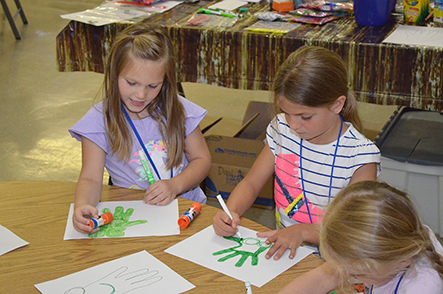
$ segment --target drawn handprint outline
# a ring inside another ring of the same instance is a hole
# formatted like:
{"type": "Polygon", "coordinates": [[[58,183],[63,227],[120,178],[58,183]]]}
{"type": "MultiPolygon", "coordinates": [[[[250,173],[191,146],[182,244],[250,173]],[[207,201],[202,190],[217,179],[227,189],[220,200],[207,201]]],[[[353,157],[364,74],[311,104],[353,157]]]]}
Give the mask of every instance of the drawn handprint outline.
{"type": "Polygon", "coordinates": [[[246,238],[242,239],[237,237],[224,237],[224,239],[233,241],[239,244],[233,247],[221,250],[213,253],[212,255],[215,256],[232,252],[231,253],[217,260],[219,262],[223,262],[229,259],[233,258],[237,256],[241,256],[235,265],[237,267],[242,267],[248,258],[251,257],[251,266],[257,266],[259,260],[258,256],[262,253],[267,249],[273,245],[271,244],[264,246],[264,242],[258,239],[254,238],[246,238]],[[259,248],[255,252],[243,250],[237,250],[245,246],[254,246],[259,248]]]}
{"type": "MultiPolygon", "coordinates": [[[[109,237],[123,237],[125,234],[125,230],[129,227],[146,223],[149,221],[145,220],[128,221],[134,212],[134,208],[128,208],[125,213],[123,206],[117,206],[113,215],[113,221],[106,225],[102,226],[98,232],[88,234],[88,238],[101,238],[106,236],[109,237]]],[[[102,213],[111,212],[108,208],[104,208],[102,213]]]]}
{"type": "Polygon", "coordinates": [[[122,266],[105,276],[84,286],[77,286],[65,291],[64,294],[101,294],[128,293],[138,289],[143,288],[158,282],[164,278],[161,276],[157,276],[160,272],[157,270],[150,270],[147,268],[140,269],[129,273],[124,273],[130,269],[126,266],[122,266]],[[133,281],[137,278],[141,278],[143,279],[133,281]],[[137,284],[145,282],[143,285],[137,284]],[[102,292],[108,290],[112,292],[102,292]],[[109,278],[110,281],[105,280],[109,278]],[[126,276],[133,275],[130,277],[126,276]]]}

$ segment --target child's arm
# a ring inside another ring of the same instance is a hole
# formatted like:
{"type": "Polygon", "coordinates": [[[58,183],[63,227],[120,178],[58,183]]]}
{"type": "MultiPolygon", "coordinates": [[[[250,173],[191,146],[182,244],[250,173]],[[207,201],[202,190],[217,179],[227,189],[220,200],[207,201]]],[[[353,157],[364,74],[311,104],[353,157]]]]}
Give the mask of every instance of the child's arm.
{"type": "Polygon", "coordinates": [[[338,288],[340,284],[338,274],[334,269],[328,262],[298,277],[291,282],[283,289],[277,293],[282,294],[307,294],[305,293],[314,294],[324,294],[328,293],[333,290],[338,288]]]}
{"type": "Polygon", "coordinates": [[[223,236],[231,236],[235,234],[240,223],[240,217],[250,208],[260,192],[274,172],[274,155],[267,144],[264,148],[246,176],[235,188],[228,198],[227,205],[233,217],[232,222],[229,217],[223,210],[219,210],[213,218],[213,226],[216,234],[223,236]]]}
{"type": "Polygon", "coordinates": [[[148,187],[145,194],[144,199],[145,203],[161,205],[165,205],[172,201],[177,196],[198,186],[205,178],[209,173],[211,166],[211,157],[204,138],[199,127],[198,127],[186,137],[185,142],[186,157],[189,163],[181,173],[168,180],[158,181],[148,187]]]}
{"type": "Polygon", "coordinates": [[[101,196],[103,181],[103,177],[105,162],[105,152],[93,142],[82,136],[82,167],[78,182],[76,187],[74,208],[73,223],[76,230],[83,232],[90,232],[93,230],[88,225],[90,217],[98,218],[98,211],[95,207],[100,200],[101,196]]]}
{"type": "Polygon", "coordinates": [[[368,163],[358,168],[353,174],[349,184],[355,183],[361,181],[376,181],[377,179],[377,163],[368,163]]]}

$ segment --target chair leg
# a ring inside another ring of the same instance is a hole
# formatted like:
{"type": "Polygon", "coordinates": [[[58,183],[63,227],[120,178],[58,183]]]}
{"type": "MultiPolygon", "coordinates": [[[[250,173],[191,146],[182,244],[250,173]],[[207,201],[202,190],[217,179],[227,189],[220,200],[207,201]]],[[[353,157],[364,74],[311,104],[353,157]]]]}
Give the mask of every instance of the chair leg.
{"type": "Polygon", "coordinates": [[[28,24],[28,22],[25,15],[23,10],[22,8],[19,0],[14,0],[17,8],[17,13],[19,13],[22,20],[23,24],[28,24]]]}
{"type": "Polygon", "coordinates": [[[22,8],[19,0],[14,0],[15,3],[17,8],[17,11],[14,17],[14,19],[12,16],[5,0],[0,0],[4,11],[12,30],[16,39],[19,40],[21,39],[20,35],[15,24],[15,21],[18,15],[19,14],[22,20],[23,24],[28,24],[26,17],[22,8]]]}
{"type": "Polygon", "coordinates": [[[12,30],[14,34],[16,39],[19,40],[21,39],[18,31],[15,25],[14,21],[6,3],[5,0],[0,0],[3,7],[3,9],[10,25],[12,30]]]}

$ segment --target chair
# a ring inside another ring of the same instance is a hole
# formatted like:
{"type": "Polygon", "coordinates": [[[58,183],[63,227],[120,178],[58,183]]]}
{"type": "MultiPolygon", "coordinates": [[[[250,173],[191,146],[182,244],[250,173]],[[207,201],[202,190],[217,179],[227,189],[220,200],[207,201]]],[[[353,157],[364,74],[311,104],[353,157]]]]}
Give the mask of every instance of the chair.
{"type": "Polygon", "coordinates": [[[14,17],[14,19],[12,16],[7,5],[6,0],[0,0],[4,11],[13,32],[17,40],[21,40],[20,35],[15,24],[15,20],[20,13],[20,16],[23,22],[23,24],[28,24],[28,22],[25,15],[20,3],[19,0],[14,0],[15,3],[17,7],[17,11],[14,17]]]}

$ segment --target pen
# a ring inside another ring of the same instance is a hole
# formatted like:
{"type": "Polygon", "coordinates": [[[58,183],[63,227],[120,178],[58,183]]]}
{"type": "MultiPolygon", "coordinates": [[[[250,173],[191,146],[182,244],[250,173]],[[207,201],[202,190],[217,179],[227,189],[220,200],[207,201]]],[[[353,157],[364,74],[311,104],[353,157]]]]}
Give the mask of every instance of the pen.
{"type": "MultiPolygon", "coordinates": [[[[221,206],[225,212],[230,218],[232,220],[233,218],[230,212],[223,199],[221,195],[220,194],[216,196],[221,206]]],[[[239,238],[243,239],[239,231],[236,232],[238,233],[236,233],[239,238]]]]}
{"type": "Polygon", "coordinates": [[[218,11],[212,10],[203,9],[199,9],[199,13],[200,12],[207,14],[212,14],[226,17],[233,18],[234,16],[234,15],[218,11]]]}
{"type": "Polygon", "coordinates": [[[252,292],[251,285],[249,281],[247,281],[246,283],[245,281],[246,290],[246,294],[252,294],[252,292]]]}
{"type": "Polygon", "coordinates": [[[149,168],[149,166],[146,160],[146,155],[145,157],[144,151],[140,150],[139,152],[139,156],[142,162],[142,164],[145,170],[146,174],[147,177],[150,184],[150,185],[154,183],[155,181],[155,180],[149,168]]]}

